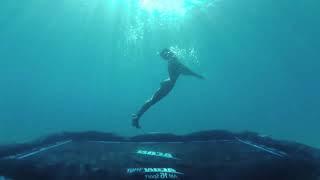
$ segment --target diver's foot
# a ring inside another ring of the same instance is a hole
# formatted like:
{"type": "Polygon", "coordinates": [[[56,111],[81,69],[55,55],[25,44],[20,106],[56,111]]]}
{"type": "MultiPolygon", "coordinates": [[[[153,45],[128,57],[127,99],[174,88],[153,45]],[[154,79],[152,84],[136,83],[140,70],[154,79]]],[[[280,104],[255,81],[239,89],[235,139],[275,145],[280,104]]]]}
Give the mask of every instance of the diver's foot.
{"type": "Polygon", "coordinates": [[[139,119],[137,115],[135,114],[133,114],[132,117],[132,126],[139,129],[140,128],[142,127],[139,125],[139,119]]]}

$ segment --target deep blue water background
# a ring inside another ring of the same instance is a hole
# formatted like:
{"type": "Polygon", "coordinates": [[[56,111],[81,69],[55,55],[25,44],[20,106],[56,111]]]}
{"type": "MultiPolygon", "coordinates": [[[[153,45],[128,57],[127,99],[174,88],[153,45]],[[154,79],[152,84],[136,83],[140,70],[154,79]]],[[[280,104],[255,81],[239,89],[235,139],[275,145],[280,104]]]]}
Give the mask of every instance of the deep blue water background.
{"type": "Polygon", "coordinates": [[[319,135],[320,119],[320,54],[320,0],[244,0],[240,1],[222,0],[215,2],[209,8],[193,8],[184,17],[163,19],[151,18],[136,6],[134,2],[99,0],[84,1],[74,0],[41,0],[5,0],[0,3],[0,143],[7,143],[25,141],[54,132],[94,130],[130,135],[146,132],[159,132],[184,133],[208,129],[225,129],[235,131],[251,130],[277,138],[293,140],[320,147],[319,135]],[[207,79],[203,81],[188,77],[181,77],[172,93],[147,112],[141,120],[143,131],[132,128],[130,124],[130,115],[138,110],[142,104],[159,86],[159,82],[167,77],[166,64],[157,55],[157,51],[170,46],[177,46],[182,49],[195,49],[198,62],[189,63],[190,67],[205,75],[207,79]]]}

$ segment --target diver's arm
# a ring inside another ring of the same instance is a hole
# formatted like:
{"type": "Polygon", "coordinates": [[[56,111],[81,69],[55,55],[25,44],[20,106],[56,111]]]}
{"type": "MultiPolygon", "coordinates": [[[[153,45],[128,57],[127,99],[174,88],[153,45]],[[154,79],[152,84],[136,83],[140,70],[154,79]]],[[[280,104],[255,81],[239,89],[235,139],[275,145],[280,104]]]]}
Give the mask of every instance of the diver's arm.
{"type": "Polygon", "coordinates": [[[192,72],[192,74],[189,74],[200,79],[204,79],[203,80],[205,79],[204,76],[201,75],[196,73],[192,72]]]}
{"type": "Polygon", "coordinates": [[[203,76],[192,71],[192,70],[185,66],[181,64],[181,68],[180,66],[181,70],[181,73],[184,75],[188,75],[196,77],[200,79],[205,79],[203,76]]]}

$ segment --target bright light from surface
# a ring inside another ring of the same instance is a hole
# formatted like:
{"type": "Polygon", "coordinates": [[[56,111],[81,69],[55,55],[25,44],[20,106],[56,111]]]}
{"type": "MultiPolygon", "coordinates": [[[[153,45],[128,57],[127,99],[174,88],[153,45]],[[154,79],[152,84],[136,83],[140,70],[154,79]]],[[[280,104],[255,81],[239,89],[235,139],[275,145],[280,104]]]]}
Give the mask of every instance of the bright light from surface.
{"type": "Polygon", "coordinates": [[[140,4],[141,8],[146,10],[150,12],[167,13],[177,14],[184,15],[186,11],[185,4],[185,0],[140,0],[140,4]]]}

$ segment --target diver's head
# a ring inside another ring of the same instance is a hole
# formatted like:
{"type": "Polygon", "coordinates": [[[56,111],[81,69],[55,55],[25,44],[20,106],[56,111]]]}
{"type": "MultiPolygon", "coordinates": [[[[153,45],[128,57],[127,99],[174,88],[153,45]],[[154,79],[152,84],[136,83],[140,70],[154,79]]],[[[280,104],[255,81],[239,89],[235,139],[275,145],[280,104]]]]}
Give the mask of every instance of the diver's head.
{"type": "Polygon", "coordinates": [[[174,52],[167,48],[166,48],[162,50],[160,54],[160,56],[165,60],[169,60],[167,61],[172,60],[176,59],[176,56],[174,52]]]}

